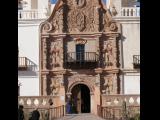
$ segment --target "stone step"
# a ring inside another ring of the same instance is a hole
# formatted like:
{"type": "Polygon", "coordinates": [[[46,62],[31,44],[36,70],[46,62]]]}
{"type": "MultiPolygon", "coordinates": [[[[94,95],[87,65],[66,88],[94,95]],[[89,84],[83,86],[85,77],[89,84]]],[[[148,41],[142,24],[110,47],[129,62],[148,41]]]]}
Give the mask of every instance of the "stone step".
{"type": "Polygon", "coordinates": [[[61,118],[55,120],[105,120],[93,114],[89,113],[83,113],[81,114],[68,114],[61,118]]]}

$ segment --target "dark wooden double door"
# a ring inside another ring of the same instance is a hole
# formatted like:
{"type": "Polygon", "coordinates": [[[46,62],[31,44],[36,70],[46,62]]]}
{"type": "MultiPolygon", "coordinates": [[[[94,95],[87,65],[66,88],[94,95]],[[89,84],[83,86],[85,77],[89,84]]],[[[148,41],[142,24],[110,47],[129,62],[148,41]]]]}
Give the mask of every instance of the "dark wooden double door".
{"type": "Polygon", "coordinates": [[[72,108],[72,113],[90,113],[90,92],[89,88],[85,85],[81,84],[77,84],[79,85],[74,86],[72,90],[71,102],[72,108]]]}

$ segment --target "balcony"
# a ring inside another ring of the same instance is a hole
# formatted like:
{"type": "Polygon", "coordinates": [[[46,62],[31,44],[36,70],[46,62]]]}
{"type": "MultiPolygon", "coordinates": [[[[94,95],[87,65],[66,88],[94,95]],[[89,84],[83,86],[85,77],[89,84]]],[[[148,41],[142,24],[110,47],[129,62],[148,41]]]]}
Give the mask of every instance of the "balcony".
{"type": "Polygon", "coordinates": [[[140,55],[133,55],[133,65],[135,69],[140,68],[140,55]]]}
{"type": "Polygon", "coordinates": [[[26,57],[19,57],[18,60],[18,70],[23,71],[32,70],[30,71],[35,71],[37,67],[37,65],[26,57]]]}
{"type": "Polygon", "coordinates": [[[73,52],[69,52],[65,54],[64,59],[65,57],[64,62],[64,64],[65,68],[72,69],[89,69],[96,68],[98,66],[99,56],[95,53],[97,52],[83,52],[85,53],[78,52],[80,53],[73,52]]]}
{"type": "Polygon", "coordinates": [[[47,17],[47,12],[44,10],[40,10],[34,9],[36,10],[33,9],[31,10],[18,10],[18,20],[28,20],[41,19],[46,19],[47,17]]]}
{"type": "Polygon", "coordinates": [[[124,17],[140,17],[140,7],[122,7],[121,12],[121,16],[124,17]]]}

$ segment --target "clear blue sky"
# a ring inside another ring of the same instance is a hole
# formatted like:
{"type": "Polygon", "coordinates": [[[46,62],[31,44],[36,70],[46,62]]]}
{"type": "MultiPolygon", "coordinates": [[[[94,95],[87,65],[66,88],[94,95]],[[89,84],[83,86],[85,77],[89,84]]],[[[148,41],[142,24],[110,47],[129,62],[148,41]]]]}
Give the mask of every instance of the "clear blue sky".
{"type": "MultiPolygon", "coordinates": [[[[51,2],[51,4],[55,4],[57,1],[58,0],[50,0],[51,2]]],[[[105,4],[107,0],[103,0],[103,1],[105,4]]]]}

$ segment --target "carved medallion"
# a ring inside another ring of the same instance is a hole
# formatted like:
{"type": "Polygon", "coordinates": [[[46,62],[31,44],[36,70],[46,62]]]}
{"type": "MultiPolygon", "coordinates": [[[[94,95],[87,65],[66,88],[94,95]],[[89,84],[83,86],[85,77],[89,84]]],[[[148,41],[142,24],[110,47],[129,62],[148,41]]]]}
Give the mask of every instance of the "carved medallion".
{"type": "Polygon", "coordinates": [[[110,28],[111,31],[116,31],[117,30],[117,26],[116,23],[111,23],[110,28]]]}
{"type": "Polygon", "coordinates": [[[83,31],[83,30],[85,27],[85,17],[83,13],[79,12],[76,16],[76,19],[77,27],[79,31],[83,31]]]}

